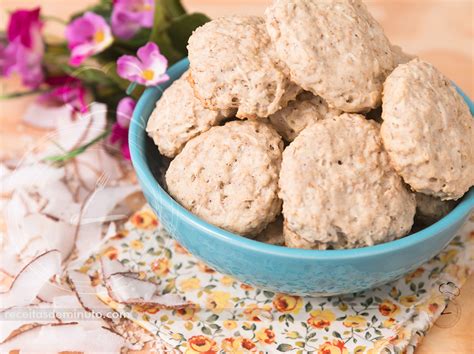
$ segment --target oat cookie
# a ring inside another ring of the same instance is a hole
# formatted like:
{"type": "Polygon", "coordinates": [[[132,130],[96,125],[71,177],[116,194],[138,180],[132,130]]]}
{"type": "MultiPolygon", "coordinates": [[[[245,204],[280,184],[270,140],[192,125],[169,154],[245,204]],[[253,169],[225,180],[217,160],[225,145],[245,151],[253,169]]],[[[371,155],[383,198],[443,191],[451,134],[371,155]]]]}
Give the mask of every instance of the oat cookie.
{"type": "Polygon", "coordinates": [[[304,92],[297,96],[297,99],[289,103],[288,106],[277,112],[269,117],[270,122],[280,135],[288,142],[292,142],[302,130],[312,123],[333,115],[341,115],[340,111],[329,107],[325,101],[320,97],[316,96],[309,92],[304,92]]]}
{"type": "Polygon", "coordinates": [[[348,112],[364,112],[376,107],[381,103],[382,86],[387,75],[393,70],[394,64],[389,42],[381,27],[369,13],[361,0],[275,0],[265,13],[267,29],[275,46],[278,57],[288,66],[292,80],[304,89],[324,98],[330,106],[348,112]]]}
{"type": "Polygon", "coordinates": [[[151,116],[148,122],[146,130],[148,134],[154,141],[162,155],[172,158],[176,156],[190,139],[218,124],[225,118],[226,112],[207,110],[202,104],[194,95],[193,90],[188,81],[186,72],[182,77],[174,82],[163,94],[151,116]]]}
{"type": "Polygon", "coordinates": [[[393,166],[413,190],[440,198],[444,200],[460,198],[474,183],[474,134],[473,119],[466,104],[447,78],[429,63],[417,59],[397,67],[384,84],[383,122],[381,130],[382,138],[393,166]]]}
{"type": "Polygon", "coordinates": [[[283,201],[283,213],[285,220],[285,243],[291,247],[316,248],[348,248],[366,246],[388,241],[404,236],[410,231],[415,213],[415,196],[406,189],[401,179],[390,166],[387,155],[383,148],[379,133],[379,125],[356,114],[343,114],[340,116],[318,121],[302,131],[298,137],[284,150],[280,178],[280,196],[283,201]]]}
{"type": "Polygon", "coordinates": [[[277,217],[281,210],[281,202],[278,198],[278,181],[283,143],[276,131],[268,124],[262,121],[233,121],[222,126],[214,127],[188,142],[182,151],[171,163],[166,175],[166,181],[169,193],[188,210],[207,221],[226,230],[245,236],[255,236],[277,217]]]}
{"type": "Polygon", "coordinates": [[[448,214],[456,205],[456,201],[451,200],[447,201],[443,201],[437,198],[427,195],[420,193],[415,193],[416,199],[416,215],[415,217],[416,221],[421,223],[424,225],[429,225],[437,221],[448,214]]]}
{"type": "Polygon", "coordinates": [[[301,89],[290,81],[281,64],[276,58],[262,18],[253,16],[234,16],[214,20],[197,29],[190,38],[188,46],[191,72],[191,80],[196,96],[200,98],[205,106],[213,110],[235,108],[239,118],[250,118],[267,117],[271,114],[286,106],[289,101],[294,99],[301,89]]]}

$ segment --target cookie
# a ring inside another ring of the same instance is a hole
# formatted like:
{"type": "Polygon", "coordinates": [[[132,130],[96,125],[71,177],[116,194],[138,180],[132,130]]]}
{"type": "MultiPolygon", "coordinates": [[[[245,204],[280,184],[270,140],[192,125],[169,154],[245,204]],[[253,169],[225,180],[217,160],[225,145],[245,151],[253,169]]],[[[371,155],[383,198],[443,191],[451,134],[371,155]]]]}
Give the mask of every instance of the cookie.
{"type": "Polygon", "coordinates": [[[299,136],[284,150],[279,183],[285,221],[285,241],[288,246],[295,247],[323,249],[330,248],[348,248],[368,246],[402,237],[410,231],[415,213],[415,196],[407,190],[401,179],[391,167],[381,141],[378,124],[356,114],[343,114],[338,117],[333,117],[318,121],[302,131],[299,136]]]}
{"type": "Polygon", "coordinates": [[[416,199],[416,215],[415,217],[416,221],[424,225],[430,225],[435,222],[439,220],[448,214],[456,205],[456,201],[451,200],[447,201],[443,201],[437,198],[427,195],[420,193],[415,193],[416,199]]]}
{"type": "Polygon", "coordinates": [[[283,138],[288,142],[293,141],[300,132],[309,125],[321,119],[334,115],[341,115],[340,111],[330,108],[327,104],[321,97],[315,96],[309,92],[303,92],[293,101],[288,104],[288,106],[270,116],[269,119],[272,125],[283,138]]]}
{"type": "Polygon", "coordinates": [[[220,123],[226,116],[229,112],[214,111],[206,109],[198,99],[194,95],[193,90],[188,81],[186,72],[182,77],[174,82],[163,94],[151,116],[148,122],[146,130],[148,134],[154,141],[162,155],[172,158],[178,154],[189,140],[203,132],[220,123]]]}
{"type": "Polygon", "coordinates": [[[388,78],[384,85],[383,120],[381,131],[383,141],[393,166],[413,190],[446,200],[460,198],[474,183],[474,132],[473,121],[468,107],[449,80],[429,63],[416,59],[398,66],[388,78]]]}
{"type": "Polygon", "coordinates": [[[380,105],[383,82],[394,66],[390,45],[381,27],[369,13],[363,3],[358,0],[327,0],[323,1],[307,0],[275,0],[265,13],[267,29],[274,44],[278,57],[289,67],[291,79],[304,89],[324,98],[331,107],[347,112],[365,112],[380,105]]]}
{"type": "Polygon", "coordinates": [[[274,221],[281,210],[281,202],[278,197],[278,181],[283,143],[280,137],[270,125],[262,121],[233,121],[222,126],[214,127],[191,140],[171,163],[166,175],[166,181],[169,193],[188,210],[210,223],[232,232],[245,236],[254,236],[261,232],[268,224],[274,221]]]}
{"type": "Polygon", "coordinates": [[[276,220],[267,226],[260,234],[255,237],[255,240],[261,242],[274,245],[283,246],[285,242],[283,235],[283,219],[280,215],[276,220]]]}
{"type": "Polygon", "coordinates": [[[196,94],[207,108],[215,110],[237,109],[237,118],[250,118],[267,117],[283,107],[299,93],[300,89],[290,81],[282,66],[276,58],[262,18],[253,16],[235,16],[214,20],[197,29],[190,38],[188,46],[191,74],[191,82],[196,94]]]}

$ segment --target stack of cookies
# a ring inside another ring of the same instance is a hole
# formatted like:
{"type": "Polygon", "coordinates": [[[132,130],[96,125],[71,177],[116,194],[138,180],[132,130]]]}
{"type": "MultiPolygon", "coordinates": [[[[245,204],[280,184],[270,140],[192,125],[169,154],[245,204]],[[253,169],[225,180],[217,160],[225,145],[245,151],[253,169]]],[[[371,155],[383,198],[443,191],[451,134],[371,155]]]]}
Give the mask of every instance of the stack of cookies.
{"type": "Polygon", "coordinates": [[[165,176],[167,190],[183,206],[206,221],[236,234],[290,247],[313,249],[333,249],[363,247],[393,240],[408,235],[416,219],[426,225],[445,215],[474,183],[474,127],[469,109],[448,79],[430,64],[407,55],[389,42],[383,30],[360,0],[275,0],[263,17],[239,16],[216,19],[197,29],[188,42],[190,69],[164,93],[146,127],[162,155],[173,159],[165,176]]]}

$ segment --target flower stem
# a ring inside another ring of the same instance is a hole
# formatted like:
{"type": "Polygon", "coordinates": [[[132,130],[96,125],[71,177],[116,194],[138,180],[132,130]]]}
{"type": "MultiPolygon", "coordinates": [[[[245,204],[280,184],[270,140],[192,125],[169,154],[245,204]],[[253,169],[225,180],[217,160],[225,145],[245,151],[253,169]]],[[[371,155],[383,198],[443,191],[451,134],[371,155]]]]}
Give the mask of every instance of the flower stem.
{"type": "Polygon", "coordinates": [[[46,21],[50,21],[59,23],[65,25],[67,25],[68,22],[67,21],[57,17],[49,15],[42,15],[41,18],[46,21]]]}
{"type": "Polygon", "coordinates": [[[102,140],[108,136],[110,132],[110,130],[106,130],[98,136],[89,142],[62,155],[57,155],[49,156],[44,158],[44,161],[55,163],[64,163],[76,157],[87,150],[89,148],[95,144],[102,140]]]}
{"type": "Polygon", "coordinates": [[[3,95],[0,96],[0,100],[17,98],[36,94],[48,92],[50,90],[48,89],[36,89],[38,90],[34,90],[22,92],[14,92],[9,94],[3,95]]]}
{"type": "Polygon", "coordinates": [[[127,86],[126,93],[127,95],[131,95],[135,89],[137,85],[137,83],[135,82],[131,82],[128,87],[127,86]]]}

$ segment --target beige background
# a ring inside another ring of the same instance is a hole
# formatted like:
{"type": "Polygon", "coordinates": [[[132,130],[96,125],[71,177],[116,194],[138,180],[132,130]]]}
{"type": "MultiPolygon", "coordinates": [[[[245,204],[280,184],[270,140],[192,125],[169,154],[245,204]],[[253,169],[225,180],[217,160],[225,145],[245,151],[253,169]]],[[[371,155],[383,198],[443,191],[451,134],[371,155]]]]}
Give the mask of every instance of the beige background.
{"type": "MultiPolygon", "coordinates": [[[[474,0],[371,0],[366,2],[374,16],[383,24],[387,35],[394,44],[400,45],[407,51],[433,63],[464,90],[470,97],[474,97],[474,0]]],[[[460,319],[453,319],[452,315],[446,314],[437,323],[417,350],[418,354],[474,353],[474,277],[472,276],[455,301],[461,309],[460,319]]],[[[31,97],[7,101],[0,101],[0,159],[17,156],[24,151],[45,133],[20,124],[19,118],[31,97]]],[[[213,17],[229,14],[262,14],[265,8],[272,0],[182,0],[189,10],[201,11],[213,17]]],[[[71,13],[94,3],[94,0],[0,0],[0,28],[4,28],[7,20],[7,11],[20,7],[42,6],[44,14],[66,18],[71,13]]],[[[20,89],[18,82],[15,78],[7,80],[0,80],[0,95],[20,89]]],[[[63,30],[59,24],[47,25],[46,31],[51,35],[62,36],[63,30]]]]}

